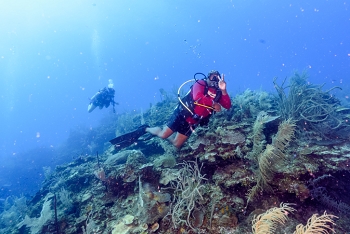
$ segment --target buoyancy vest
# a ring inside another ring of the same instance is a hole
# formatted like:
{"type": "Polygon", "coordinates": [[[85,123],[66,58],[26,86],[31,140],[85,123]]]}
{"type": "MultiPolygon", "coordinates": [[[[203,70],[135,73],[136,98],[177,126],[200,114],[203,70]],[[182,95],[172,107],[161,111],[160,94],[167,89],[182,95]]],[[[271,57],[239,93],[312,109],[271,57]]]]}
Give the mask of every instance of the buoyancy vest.
{"type": "MultiPolygon", "coordinates": [[[[201,98],[197,100],[192,99],[193,91],[193,87],[192,85],[191,89],[181,100],[183,104],[180,103],[179,103],[178,107],[177,107],[180,112],[180,116],[181,114],[186,120],[188,117],[192,117],[195,121],[196,119],[200,125],[204,124],[205,125],[208,123],[209,119],[214,112],[215,111],[211,110],[209,115],[203,118],[203,117],[195,113],[195,107],[197,103],[201,98]],[[188,108],[188,109],[183,106],[184,103],[188,108]]],[[[222,95],[222,91],[220,89],[216,88],[216,95],[213,101],[218,103],[222,95]]],[[[208,96],[209,87],[205,81],[205,87],[203,92],[204,96],[208,96]]]]}

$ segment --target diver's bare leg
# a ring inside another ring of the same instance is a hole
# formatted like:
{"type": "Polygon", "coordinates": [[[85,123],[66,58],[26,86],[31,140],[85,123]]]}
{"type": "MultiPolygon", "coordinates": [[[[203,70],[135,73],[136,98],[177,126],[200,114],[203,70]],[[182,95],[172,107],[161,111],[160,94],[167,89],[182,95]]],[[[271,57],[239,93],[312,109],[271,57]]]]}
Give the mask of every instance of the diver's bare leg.
{"type": "Polygon", "coordinates": [[[173,132],[170,128],[166,126],[166,127],[163,128],[163,129],[159,127],[146,128],[146,132],[150,133],[151,134],[159,137],[163,139],[165,139],[169,137],[169,136],[173,134],[173,132]]]}
{"type": "Polygon", "coordinates": [[[170,128],[166,126],[163,129],[159,127],[146,128],[146,132],[159,137],[163,139],[165,139],[167,138],[175,147],[180,148],[188,138],[189,137],[180,133],[175,133],[177,134],[171,135],[174,133],[170,128]]]}
{"type": "Polygon", "coordinates": [[[176,133],[175,137],[172,137],[172,136],[168,138],[169,140],[175,147],[180,148],[185,142],[188,138],[189,137],[180,133],[176,133]]]}

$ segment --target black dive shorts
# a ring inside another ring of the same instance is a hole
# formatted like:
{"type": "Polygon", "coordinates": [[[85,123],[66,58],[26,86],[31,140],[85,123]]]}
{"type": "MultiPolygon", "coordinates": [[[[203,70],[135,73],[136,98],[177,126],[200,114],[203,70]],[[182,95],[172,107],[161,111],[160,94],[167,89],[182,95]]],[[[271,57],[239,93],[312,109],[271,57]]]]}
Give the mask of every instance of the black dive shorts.
{"type": "MultiPolygon", "coordinates": [[[[178,132],[188,137],[190,136],[192,132],[191,127],[187,121],[185,119],[180,113],[179,108],[176,108],[173,113],[169,120],[168,119],[167,126],[174,132],[178,132]]],[[[193,131],[194,130],[194,126],[192,126],[193,131]]]]}

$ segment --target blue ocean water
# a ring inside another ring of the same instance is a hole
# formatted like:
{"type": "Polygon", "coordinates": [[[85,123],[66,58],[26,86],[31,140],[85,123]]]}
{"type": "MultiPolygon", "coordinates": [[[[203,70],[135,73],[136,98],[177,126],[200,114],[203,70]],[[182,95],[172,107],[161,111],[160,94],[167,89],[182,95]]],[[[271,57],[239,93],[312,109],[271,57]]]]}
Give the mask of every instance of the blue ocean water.
{"type": "Polygon", "coordinates": [[[40,187],[43,166],[54,166],[57,160],[53,159],[52,151],[67,139],[70,130],[82,125],[94,128],[106,115],[113,114],[110,108],[87,113],[89,98],[108,84],[109,78],[114,81],[116,93],[115,101],[121,104],[115,107],[118,114],[127,111],[139,112],[162,99],[159,89],[172,90],[193,77],[196,72],[206,73],[213,68],[225,74],[228,91],[232,96],[247,89],[255,90],[259,89],[274,92],[273,77],[279,77],[280,82],[294,71],[307,69],[312,83],[325,83],[326,87],[341,86],[344,90],[336,94],[346,102],[350,92],[349,84],[350,80],[350,25],[349,2],[320,0],[306,1],[265,0],[171,1],[158,0],[146,1],[92,1],[88,0],[70,1],[31,1],[17,0],[0,2],[0,78],[0,160],[0,199],[10,194],[33,193],[40,187]]]}

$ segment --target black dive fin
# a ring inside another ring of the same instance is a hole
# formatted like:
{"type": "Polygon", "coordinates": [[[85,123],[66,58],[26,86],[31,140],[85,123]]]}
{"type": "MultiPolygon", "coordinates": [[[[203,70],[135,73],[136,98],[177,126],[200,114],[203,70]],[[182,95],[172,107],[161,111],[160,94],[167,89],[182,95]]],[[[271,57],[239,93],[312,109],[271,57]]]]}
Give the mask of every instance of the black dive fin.
{"type": "Polygon", "coordinates": [[[124,134],[113,139],[109,141],[112,144],[117,148],[119,148],[119,149],[127,147],[131,145],[137,141],[139,137],[140,137],[147,133],[146,132],[145,129],[150,126],[146,125],[142,125],[135,130],[131,132],[124,134]]]}

